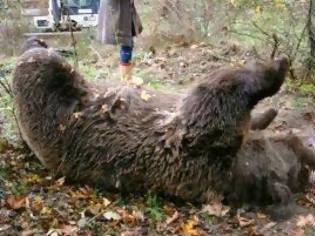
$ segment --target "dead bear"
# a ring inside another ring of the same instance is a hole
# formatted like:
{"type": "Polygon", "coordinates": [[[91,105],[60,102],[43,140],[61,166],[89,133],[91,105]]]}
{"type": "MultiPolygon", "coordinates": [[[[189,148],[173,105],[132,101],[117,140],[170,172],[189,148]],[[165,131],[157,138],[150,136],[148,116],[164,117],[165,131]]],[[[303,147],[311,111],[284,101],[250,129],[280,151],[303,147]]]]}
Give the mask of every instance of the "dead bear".
{"type": "Polygon", "coordinates": [[[229,199],[237,199],[238,203],[252,203],[266,206],[273,203],[288,204],[293,193],[299,193],[304,191],[309,179],[310,169],[315,169],[315,154],[313,150],[305,146],[301,138],[291,132],[282,132],[279,134],[267,134],[255,131],[251,133],[250,138],[245,141],[237,155],[236,160],[232,169],[232,180],[231,185],[233,186],[225,196],[229,199]]]}
{"type": "Polygon", "coordinates": [[[102,94],[95,95],[90,84],[61,57],[51,49],[35,48],[27,51],[18,59],[13,78],[13,92],[18,121],[24,138],[35,154],[47,168],[84,183],[101,185],[105,189],[133,192],[151,191],[181,198],[188,201],[206,202],[226,192],[226,187],[231,188],[231,173],[237,154],[250,127],[250,113],[256,104],[266,97],[274,95],[281,87],[288,69],[288,59],[284,57],[268,62],[236,68],[226,67],[215,71],[193,88],[183,99],[179,99],[178,103],[173,111],[168,108],[170,96],[157,93],[145,100],[141,95],[145,89],[136,89],[121,85],[102,94]]]}

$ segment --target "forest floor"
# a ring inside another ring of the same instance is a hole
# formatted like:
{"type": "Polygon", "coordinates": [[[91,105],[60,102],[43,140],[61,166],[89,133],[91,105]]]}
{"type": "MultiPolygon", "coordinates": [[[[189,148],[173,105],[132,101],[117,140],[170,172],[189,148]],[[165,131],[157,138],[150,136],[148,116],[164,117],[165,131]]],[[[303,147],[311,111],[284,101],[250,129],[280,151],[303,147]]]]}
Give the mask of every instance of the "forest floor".
{"type": "MultiPolygon", "coordinates": [[[[273,221],[268,215],[261,211],[256,212],[240,211],[237,214],[226,206],[216,203],[200,206],[195,206],[188,203],[175,203],[150,194],[139,197],[130,196],[125,197],[90,187],[71,184],[64,177],[56,177],[41,165],[34,155],[25,149],[20,148],[10,142],[3,136],[0,140],[0,235],[54,235],[122,235],[126,236],[139,235],[315,235],[315,216],[307,213],[296,215],[289,220],[278,222],[273,221]]],[[[189,45],[173,45],[159,50],[152,48],[146,52],[140,51],[136,56],[137,64],[135,74],[143,79],[146,85],[164,90],[184,90],[194,82],[206,75],[213,69],[225,64],[241,63],[252,56],[250,52],[242,52],[236,45],[222,45],[218,47],[202,43],[189,45]]],[[[305,138],[305,143],[315,149],[315,119],[314,92],[305,94],[300,90],[292,92],[289,82],[279,93],[271,98],[267,99],[257,106],[256,112],[272,107],[277,108],[279,112],[277,117],[266,132],[281,132],[287,129],[300,134],[305,138]]],[[[89,62],[82,63],[81,69],[87,77],[91,77],[110,71],[113,76],[118,75],[115,62],[106,59],[103,63],[89,62]],[[105,66],[108,70],[104,72],[105,66]]],[[[315,208],[315,187],[310,186],[304,195],[299,198],[298,203],[309,209],[315,208]]],[[[0,125],[13,120],[1,120],[0,125]]]]}

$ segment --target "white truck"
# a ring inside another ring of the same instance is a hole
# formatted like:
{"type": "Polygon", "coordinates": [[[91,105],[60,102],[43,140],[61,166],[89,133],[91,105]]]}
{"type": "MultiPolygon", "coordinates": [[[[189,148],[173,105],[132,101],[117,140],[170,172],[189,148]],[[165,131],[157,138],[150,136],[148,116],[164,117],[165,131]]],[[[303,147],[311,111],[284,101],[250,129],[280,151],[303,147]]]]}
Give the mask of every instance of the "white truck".
{"type": "Polygon", "coordinates": [[[74,31],[89,27],[93,27],[97,26],[98,18],[98,12],[100,0],[48,0],[48,8],[47,10],[48,14],[33,17],[35,28],[42,32],[68,31],[70,25],[74,31]]]}

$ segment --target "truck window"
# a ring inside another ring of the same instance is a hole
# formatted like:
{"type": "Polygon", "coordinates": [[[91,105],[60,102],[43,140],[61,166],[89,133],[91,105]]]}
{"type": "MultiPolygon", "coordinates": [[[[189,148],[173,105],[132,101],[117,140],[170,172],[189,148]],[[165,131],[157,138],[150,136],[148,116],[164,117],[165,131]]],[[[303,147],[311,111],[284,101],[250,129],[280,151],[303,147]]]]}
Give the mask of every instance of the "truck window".
{"type": "Polygon", "coordinates": [[[92,11],[89,13],[97,14],[100,2],[100,0],[63,0],[63,5],[69,9],[70,16],[71,15],[79,14],[83,13],[80,11],[86,9],[92,11]]]}
{"type": "Polygon", "coordinates": [[[65,0],[64,3],[65,5],[69,7],[84,8],[91,7],[93,6],[93,2],[95,1],[91,0],[65,0]]]}

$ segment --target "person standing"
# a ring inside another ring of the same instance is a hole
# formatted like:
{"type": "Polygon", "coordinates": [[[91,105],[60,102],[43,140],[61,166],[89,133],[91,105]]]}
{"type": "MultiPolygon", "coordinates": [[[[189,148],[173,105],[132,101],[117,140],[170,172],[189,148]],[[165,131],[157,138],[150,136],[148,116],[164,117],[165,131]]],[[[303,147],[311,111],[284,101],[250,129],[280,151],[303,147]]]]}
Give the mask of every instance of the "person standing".
{"type": "Polygon", "coordinates": [[[133,79],[132,72],[133,65],[132,60],[132,56],[134,45],[134,37],[139,35],[142,31],[143,27],[139,16],[135,7],[134,0],[101,0],[99,11],[98,29],[96,39],[101,43],[105,44],[120,45],[120,68],[122,79],[128,83],[133,83],[138,84],[143,82],[133,79]]]}

